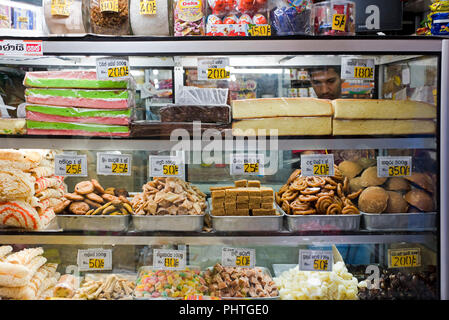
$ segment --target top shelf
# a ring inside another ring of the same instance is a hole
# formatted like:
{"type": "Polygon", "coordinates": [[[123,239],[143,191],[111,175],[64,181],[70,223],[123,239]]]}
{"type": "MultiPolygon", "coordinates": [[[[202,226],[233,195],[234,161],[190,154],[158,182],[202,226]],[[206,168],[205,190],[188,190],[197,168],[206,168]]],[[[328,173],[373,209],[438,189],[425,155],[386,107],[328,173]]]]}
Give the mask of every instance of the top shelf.
{"type": "Polygon", "coordinates": [[[171,55],[249,54],[253,53],[257,54],[274,53],[282,54],[305,53],[369,53],[436,53],[442,50],[442,38],[434,37],[370,37],[262,37],[258,38],[238,37],[225,38],[221,37],[172,37],[100,36],[91,34],[83,36],[67,36],[35,37],[31,38],[0,36],[0,40],[5,39],[43,40],[43,51],[45,55],[171,55]]]}

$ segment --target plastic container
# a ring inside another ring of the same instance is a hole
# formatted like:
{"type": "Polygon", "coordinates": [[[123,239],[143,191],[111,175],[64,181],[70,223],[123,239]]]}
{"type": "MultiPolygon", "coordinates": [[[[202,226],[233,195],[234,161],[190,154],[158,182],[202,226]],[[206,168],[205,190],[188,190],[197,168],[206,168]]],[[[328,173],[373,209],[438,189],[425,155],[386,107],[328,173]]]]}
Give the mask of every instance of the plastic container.
{"type": "Polygon", "coordinates": [[[281,36],[288,35],[313,35],[313,16],[312,14],[313,4],[311,0],[289,0],[287,4],[285,0],[272,0],[272,7],[270,10],[270,19],[273,34],[281,36]]]}
{"type": "Polygon", "coordinates": [[[200,36],[205,35],[205,0],[174,0],[174,36],[200,36]]]}
{"type": "Polygon", "coordinates": [[[355,35],[355,26],[356,12],[355,3],[351,1],[345,1],[340,0],[336,1],[329,1],[313,4],[314,28],[314,35],[355,35]]]}
{"type": "Polygon", "coordinates": [[[89,10],[90,26],[90,32],[97,34],[114,35],[129,35],[131,32],[129,21],[129,0],[90,0],[89,10]],[[101,2],[114,4],[117,3],[116,11],[112,11],[110,10],[112,6],[106,9],[105,6],[102,12],[101,2]]]}
{"type": "Polygon", "coordinates": [[[0,4],[0,29],[11,29],[12,20],[11,17],[11,9],[9,6],[0,4]]]}
{"type": "Polygon", "coordinates": [[[43,4],[45,20],[47,27],[51,34],[82,34],[87,32],[88,28],[87,22],[88,12],[88,7],[86,4],[86,0],[79,0],[65,1],[65,6],[56,7],[52,5],[52,0],[43,0],[43,4]]]}
{"type": "Polygon", "coordinates": [[[170,36],[171,17],[172,17],[171,11],[172,6],[170,0],[155,0],[156,5],[154,11],[149,7],[141,7],[141,0],[130,0],[130,22],[133,35],[160,36],[170,36]]]}

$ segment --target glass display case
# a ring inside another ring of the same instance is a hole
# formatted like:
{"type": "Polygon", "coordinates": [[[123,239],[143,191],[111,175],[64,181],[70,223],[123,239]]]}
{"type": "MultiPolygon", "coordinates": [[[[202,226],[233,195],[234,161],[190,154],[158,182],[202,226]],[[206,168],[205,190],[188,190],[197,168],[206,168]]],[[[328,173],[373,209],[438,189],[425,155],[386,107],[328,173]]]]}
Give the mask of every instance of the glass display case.
{"type": "Polygon", "coordinates": [[[0,270],[12,278],[0,279],[1,299],[180,299],[197,294],[212,299],[330,299],[335,300],[448,299],[447,204],[447,129],[449,40],[404,38],[225,40],[206,38],[192,40],[115,38],[90,36],[86,38],[43,39],[44,56],[34,57],[0,56],[1,103],[19,108],[1,119],[0,156],[0,261],[36,268],[33,273],[12,269],[0,270]],[[127,56],[132,80],[96,79],[97,58],[127,56]],[[27,291],[28,281],[37,274],[43,279],[37,291],[27,291]],[[228,71],[213,79],[198,80],[213,68],[228,71]],[[22,121],[25,130],[13,132],[8,127],[22,121]],[[204,69],[201,58],[220,60],[204,69]],[[160,120],[163,109],[174,121],[160,120]],[[116,107],[123,100],[125,108],[116,107]]]}

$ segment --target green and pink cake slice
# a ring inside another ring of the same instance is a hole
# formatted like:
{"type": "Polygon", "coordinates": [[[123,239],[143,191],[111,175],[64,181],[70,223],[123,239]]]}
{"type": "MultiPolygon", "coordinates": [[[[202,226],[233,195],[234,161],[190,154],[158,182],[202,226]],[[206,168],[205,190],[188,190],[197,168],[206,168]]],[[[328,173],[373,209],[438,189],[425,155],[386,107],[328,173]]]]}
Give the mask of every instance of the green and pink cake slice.
{"type": "Polygon", "coordinates": [[[94,136],[111,137],[109,136],[127,137],[131,134],[128,126],[113,125],[95,124],[70,123],[64,122],[46,122],[27,120],[27,134],[32,135],[53,135],[94,136]]]}

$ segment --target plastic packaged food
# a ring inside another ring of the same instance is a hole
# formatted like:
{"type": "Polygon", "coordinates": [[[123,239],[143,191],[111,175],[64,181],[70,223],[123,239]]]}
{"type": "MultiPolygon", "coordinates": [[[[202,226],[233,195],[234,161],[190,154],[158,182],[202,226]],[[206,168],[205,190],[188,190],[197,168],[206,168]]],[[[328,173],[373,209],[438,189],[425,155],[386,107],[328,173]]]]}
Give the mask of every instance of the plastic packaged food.
{"type": "Polygon", "coordinates": [[[170,34],[171,9],[167,0],[156,0],[154,10],[152,7],[146,6],[147,0],[130,0],[130,20],[132,32],[135,35],[164,36],[169,36],[170,34]]]}
{"type": "Polygon", "coordinates": [[[189,1],[183,0],[174,0],[174,36],[186,36],[205,35],[205,5],[204,0],[193,0],[189,1]]]}
{"type": "Polygon", "coordinates": [[[59,1],[60,6],[55,6],[52,0],[43,0],[45,20],[50,33],[57,34],[86,33],[88,29],[87,24],[87,7],[83,4],[83,0],[67,0],[59,1]]]}
{"type": "Polygon", "coordinates": [[[127,137],[130,133],[128,126],[111,125],[93,124],[68,123],[66,122],[44,122],[27,120],[27,134],[34,135],[69,135],[84,136],[120,136],[127,137]]]}
{"type": "Polygon", "coordinates": [[[314,28],[314,35],[355,35],[355,16],[356,12],[355,3],[351,1],[339,0],[334,1],[329,1],[313,4],[314,28]]]}
{"type": "Polygon", "coordinates": [[[449,12],[437,12],[433,14],[432,15],[431,35],[449,35],[449,12]]]}
{"type": "Polygon", "coordinates": [[[290,6],[286,6],[285,1],[281,0],[277,0],[273,2],[273,7],[270,11],[270,17],[272,29],[276,35],[309,35],[313,34],[312,1],[310,0],[303,0],[289,1],[290,6]]]}
{"type": "Polygon", "coordinates": [[[226,105],[222,106],[206,106],[184,105],[168,105],[164,107],[160,108],[161,122],[187,122],[200,121],[206,123],[221,123],[226,124],[230,123],[231,119],[230,112],[230,106],[226,105]]]}
{"type": "Polygon", "coordinates": [[[35,30],[37,29],[36,24],[36,13],[35,11],[22,8],[13,8],[12,11],[12,27],[13,29],[22,30],[35,30]]]}
{"type": "Polygon", "coordinates": [[[0,28],[9,29],[11,28],[11,22],[12,24],[11,17],[11,8],[8,6],[4,5],[0,5],[0,28]]]}
{"type": "Polygon", "coordinates": [[[129,21],[129,0],[90,0],[89,12],[90,14],[90,31],[97,34],[120,35],[128,35],[131,33],[129,21]]]}

